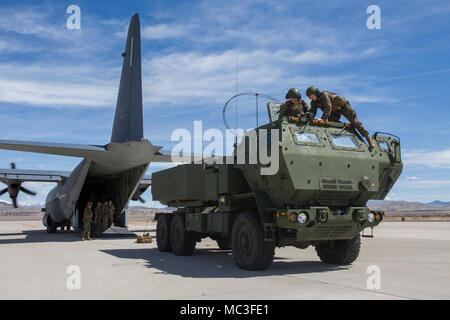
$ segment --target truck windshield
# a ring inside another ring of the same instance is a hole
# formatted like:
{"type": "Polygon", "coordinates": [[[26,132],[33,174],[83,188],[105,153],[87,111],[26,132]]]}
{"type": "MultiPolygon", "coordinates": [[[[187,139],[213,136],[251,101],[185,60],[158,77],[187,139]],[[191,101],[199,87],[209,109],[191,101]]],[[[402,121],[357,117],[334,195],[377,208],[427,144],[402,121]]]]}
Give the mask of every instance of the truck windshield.
{"type": "Polygon", "coordinates": [[[359,145],[355,137],[354,136],[346,135],[331,134],[331,136],[333,140],[334,145],[339,147],[358,148],[359,148],[359,145]]]}
{"type": "Polygon", "coordinates": [[[307,142],[316,143],[320,143],[320,141],[318,136],[316,133],[308,132],[296,132],[296,136],[299,142],[307,142]]]}

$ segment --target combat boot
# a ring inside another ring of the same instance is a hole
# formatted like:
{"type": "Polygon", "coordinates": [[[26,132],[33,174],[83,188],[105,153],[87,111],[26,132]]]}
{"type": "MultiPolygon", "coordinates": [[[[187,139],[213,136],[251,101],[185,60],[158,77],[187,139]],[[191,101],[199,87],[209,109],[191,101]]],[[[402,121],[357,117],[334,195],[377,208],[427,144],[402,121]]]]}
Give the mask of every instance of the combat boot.
{"type": "Polygon", "coordinates": [[[88,233],[87,238],[87,240],[92,240],[90,237],[90,233],[88,233]]]}
{"type": "Polygon", "coordinates": [[[82,235],[81,240],[82,241],[86,240],[85,239],[82,235]]]}

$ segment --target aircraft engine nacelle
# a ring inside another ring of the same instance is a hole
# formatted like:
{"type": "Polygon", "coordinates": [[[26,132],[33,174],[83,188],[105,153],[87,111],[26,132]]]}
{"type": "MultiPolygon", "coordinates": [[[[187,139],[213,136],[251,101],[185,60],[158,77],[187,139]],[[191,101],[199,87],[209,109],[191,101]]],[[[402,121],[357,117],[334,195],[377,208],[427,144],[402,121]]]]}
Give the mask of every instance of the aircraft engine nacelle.
{"type": "MultiPolygon", "coordinates": [[[[27,194],[35,196],[37,194],[36,193],[23,187],[22,184],[23,181],[19,179],[19,175],[15,176],[14,174],[12,175],[18,178],[18,179],[7,180],[7,182],[2,182],[8,186],[2,190],[0,190],[0,196],[7,192],[8,192],[9,195],[12,201],[15,208],[17,208],[18,207],[17,202],[17,197],[20,191],[21,191],[27,194]]],[[[15,171],[16,167],[15,163],[11,163],[11,169],[15,171]]]]}

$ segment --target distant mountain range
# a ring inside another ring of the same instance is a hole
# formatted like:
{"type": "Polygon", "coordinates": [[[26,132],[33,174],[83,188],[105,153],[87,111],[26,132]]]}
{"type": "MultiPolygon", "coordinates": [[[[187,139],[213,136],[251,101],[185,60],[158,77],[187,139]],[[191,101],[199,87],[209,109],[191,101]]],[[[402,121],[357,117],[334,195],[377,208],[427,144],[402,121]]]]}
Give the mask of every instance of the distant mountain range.
{"type": "Polygon", "coordinates": [[[444,202],[437,200],[427,203],[426,204],[426,205],[433,206],[450,206],[450,201],[448,202],[444,202]]]}
{"type": "MultiPolygon", "coordinates": [[[[135,206],[129,206],[129,209],[140,210],[176,210],[176,208],[166,207],[155,207],[135,206]]],[[[12,203],[2,200],[0,200],[0,209],[4,209],[13,208],[13,207],[12,203]]],[[[30,205],[19,206],[22,208],[41,208],[45,206],[44,204],[28,204],[30,205]]]]}
{"type": "MultiPolygon", "coordinates": [[[[6,201],[0,200],[0,208],[13,208],[13,204],[6,201]]],[[[29,205],[20,206],[20,207],[25,208],[41,208],[45,206],[41,204],[31,204],[29,205]]]]}
{"type": "Polygon", "coordinates": [[[430,202],[425,203],[417,202],[400,201],[380,200],[370,200],[367,205],[371,208],[385,211],[390,212],[415,212],[422,211],[426,212],[435,211],[445,211],[450,212],[450,202],[444,202],[437,200],[430,202]]]}
{"type": "MultiPolygon", "coordinates": [[[[441,211],[445,211],[450,212],[450,202],[445,202],[437,200],[430,202],[425,203],[417,202],[401,201],[379,200],[370,200],[367,205],[372,209],[376,209],[385,211],[390,212],[420,212],[441,211]]],[[[159,208],[140,206],[131,206],[128,208],[132,211],[146,211],[150,210],[154,211],[163,210],[176,210],[176,208],[167,207],[159,208]]],[[[1,200],[0,201],[0,210],[12,209],[13,205],[11,203],[1,200]]],[[[44,206],[40,204],[32,204],[30,205],[23,206],[20,208],[40,208],[44,206]]]]}

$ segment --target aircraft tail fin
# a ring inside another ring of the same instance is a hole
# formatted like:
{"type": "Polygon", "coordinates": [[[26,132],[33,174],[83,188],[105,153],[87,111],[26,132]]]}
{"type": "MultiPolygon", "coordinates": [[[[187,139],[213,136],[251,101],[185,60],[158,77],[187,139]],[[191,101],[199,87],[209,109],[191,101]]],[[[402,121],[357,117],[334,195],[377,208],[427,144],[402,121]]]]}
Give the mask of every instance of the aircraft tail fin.
{"type": "Polygon", "coordinates": [[[111,139],[111,142],[116,142],[137,141],[143,139],[143,122],[142,99],[141,59],[140,26],[139,14],[135,14],[132,18],[129,26],[125,52],[122,54],[123,58],[123,64],[116,106],[114,122],[111,139]]]}

